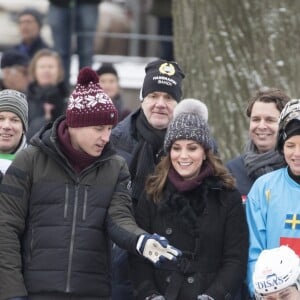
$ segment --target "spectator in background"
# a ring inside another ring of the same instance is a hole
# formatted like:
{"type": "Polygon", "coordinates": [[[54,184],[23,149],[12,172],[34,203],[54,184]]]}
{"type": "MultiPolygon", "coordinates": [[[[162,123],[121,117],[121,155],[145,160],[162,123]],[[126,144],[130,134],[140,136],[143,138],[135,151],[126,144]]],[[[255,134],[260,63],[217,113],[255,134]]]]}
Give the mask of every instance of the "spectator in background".
{"type": "Polygon", "coordinates": [[[51,27],[55,50],[59,53],[62,58],[65,72],[65,82],[69,85],[70,73],[70,65],[72,53],[73,42],[76,41],[76,52],[79,58],[79,68],[87,66],[92,66],[92,60],[94,52],[94,40],[98,19],[98,7],[101,1],[102,0],[49,0],[50,3],[48,15],[48,22],[51,27]],[[77,37],[74,41],[73,37],[77,37]]]}
{"type": "Polygon", "coordinates": [[[20,52],[26,55],[31,59],[35,54],[38,50],[45,48],[49,48],[49,45],[42,39],[41,34],[41,30],[43,23],[42,15],[39,11],[33,8],[26,8],[20,13],[18,17],[18,21],[21,38],[21,43],[13,47],[20,52]]]}
{"type": "Polygon", "coordinates": [[[112,100],[114,104],[118,111],[118,121],[120,121],[124,119],[128,114],[129,116],[130,110],[125,108],[124,107],[124,103],[121,94],[121,90],[119,82],[119,77],[117,71],[112,64],[108,63],[103,63],[100,68],[96,71],[99,77],[99,82],[104,91],[112,100]]]}
{"type": "MultiPolygon", "coordinates": [[[[172,0],[152,0],[152,5],[150,13],[157,17],[158,23],[158,34],[162,36],[168,36],[173,38],[173,29],[172,6],[172,0]]],[[[171,61],[174,60],[173,41],[160,41],[160,50],[159,57],[163,59],[171,61]]]]}
{"type": "Polygon", "coordinates": [[[284,162],[282,155],[275,151],[275,147],[278,128],[278,121],[280,113],[285,105],[291,98],[278,88],[262,88],[251,98],[246,111],[247,116],[250,120],[249,127],[249,139],[246,145],[244,153],[233,159],[228,162],[227,166],[229,170],[236,179],[238,188],[242,196],[244,201],[252,185],[257,178],[262,175],[283,166],[284,162]]]}
{"type": "Polygon", "coordinates": [[[2,181],[2,175],[5,174],[7,169],[11,163],[14,158],[16,153],[23,149],[27,146],[25,134],[28,128],[28,106],[26,98],[24,94],[14,90],[7,89],[0,91],[0,175],[2,181]]]}
{"type": "MultiPolygon", "coordinates": [[[[64,82],[64,71],[61,59],[59,55],[56,51],[49,49],[42,49],[36,53],[31,62],[29,67],[29,71],[32,81],[29,85],[27,96],[29,108],[29,117],[30,137],[35,133],[33,128],[40,129],[38,128],[30,126],[34,119],[44,118],[46,113],[45,109],[49,112],[49,104],[54,105],[53,108],[56,117],[64,112],[66,101],[65,101],[69,94],[69,92],[64,82]],[[54,98],[53,95],[57,95],[54,98]]],[[[52,117],[49,119],[53,119],[53,115],[52,117]]]]}
{"type": "Polygon", "coordinates": [[[44,115],[34,118],[30,123],[30,125],[26,134],[27,140],[30,141],[33,136],[42,128],[43,128],[46,123],[53,122],[60,116],[64,114],[64,112],[66,105],[66,97],[60,93],[58,89],[54,88],[47,88],[43,93],[43,100],[42,98],[44,115]]]}
{"type": "Polygon", "coordinates": [[[29,58],[27,55],[20,52],[14,49],[11,49],[4,51],[1,57],[1,79],[0,83],[1,89],[10,89],[19,91],[26,94],[29,82],[29,76],[28,72],[29,58]]]}

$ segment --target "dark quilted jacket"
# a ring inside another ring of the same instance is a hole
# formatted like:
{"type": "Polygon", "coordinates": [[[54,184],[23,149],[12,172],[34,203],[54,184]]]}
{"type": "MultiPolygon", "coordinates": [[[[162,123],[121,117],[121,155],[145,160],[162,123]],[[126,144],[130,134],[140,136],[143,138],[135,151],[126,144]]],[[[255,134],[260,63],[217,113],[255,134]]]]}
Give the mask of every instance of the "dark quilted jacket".
{"type": "Polygon", "coordinates": [[[132,217],[130,190],[130,177],[125,161],[113,153],[108,144],[97,161],[79,174],[74,173],[66,159],[60,151],[57,143],[56,128],[62,118],[54,122],[53,129],[48,127],[32,140],[32,145],[23,151],[16,157],[3,180],[0,191],[0,299],[4,299],[33,293],[48,292],[55,292],[93,297],[108,297],[110,293],[110,245],[108,235],[120,246],[134,253],[137,238],[143,231],[138,228],[132,217]],[[23,252],[22,260],[19,250],[20,241],[23,252]]]}

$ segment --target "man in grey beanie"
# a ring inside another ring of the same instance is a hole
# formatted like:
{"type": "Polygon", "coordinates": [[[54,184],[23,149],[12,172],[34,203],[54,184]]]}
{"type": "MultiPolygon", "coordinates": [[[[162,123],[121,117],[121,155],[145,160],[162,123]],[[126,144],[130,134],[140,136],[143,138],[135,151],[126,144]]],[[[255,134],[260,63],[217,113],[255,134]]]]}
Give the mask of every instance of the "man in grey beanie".
{"type": "Polygon", "coordinates": [[[26,138],[25,134],[28,128],[28,107],[26,97],[24,94],[15,90],[6,89],[1,91],[0,92],[0,169],[1,175],[5,173],[15,156],[15,154],[26,147],[26,138]]]}

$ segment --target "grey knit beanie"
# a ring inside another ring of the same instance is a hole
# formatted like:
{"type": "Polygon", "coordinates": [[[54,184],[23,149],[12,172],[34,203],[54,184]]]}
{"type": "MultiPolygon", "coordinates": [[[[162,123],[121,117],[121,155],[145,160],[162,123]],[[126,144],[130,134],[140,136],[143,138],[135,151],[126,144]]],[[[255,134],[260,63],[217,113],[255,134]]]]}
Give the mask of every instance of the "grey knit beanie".
{"type": "Polygon", "coordinates": [[[193,99],[187,99],[182,101],[175,107],[174,111],[173,118],[168,127],[164,143],[164,149],[166,153],[169,152],[172,145],[176,140],[183,139],[193,140],[197,142],[203,146],[205,150],[212,149],[212,139],[211,139],[209,127],[206,121],[207,115],[207,111],[205,111],[206,106],[201,102],[197,100],[193,99]]]}
{"type": "Polygon", "coordinates": [[[26,96],[22,93],[15,90],[7,89],[0,91],[0,111],[8,111],[14,113],[19,116],[22,121],[25,133],[27,131],[28,127],[28,105],[26,96]]]}

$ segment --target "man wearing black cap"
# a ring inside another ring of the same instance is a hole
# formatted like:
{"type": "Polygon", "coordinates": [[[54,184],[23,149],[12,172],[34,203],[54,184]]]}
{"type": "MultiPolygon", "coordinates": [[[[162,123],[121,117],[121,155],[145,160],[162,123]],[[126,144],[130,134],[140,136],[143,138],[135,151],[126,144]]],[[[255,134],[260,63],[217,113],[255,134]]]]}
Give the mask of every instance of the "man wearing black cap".
{"type": "MultiPolygon", "coordinates": [[[[131,174],[132,182],[132,192],[133,204],[136,205],[143,190],[146,178],[154,169],[163,154],[163,145],[164,139],[168,125],[172,118],[174,109],[177,103],[181,100],[182,94],[181,86],[184,75],[177,63],[163,60],[156,60],[148,64],[145,69],[145,76],[142,88],[140,92],[141,107],[129,115],[114,128],[112,133],[111,140],[117,150],[118,154],[122,156],[126,159],[131,174]]],[[[113,300],[127,300],[132,299],[132,291],[128,277],[128,269],[126,253],[115,246],[113,253],[113,272],[112,276],[113,280],[113,300]]]]}
{"type": "Polygon", "coordinates": [[[14,49],[9,49],[4,52],[1,57],[1,73],[2,77],[0,83],[0,88],[1,90],[5,89],[9,89],[16,90],[25,94],[29,83],[29,76],[28,72],[29,58],[28,56],[14,49]]]}
{"type": "Polygon", "coordinates": [[[163,60],[156,60],[148,64],[145,69],[146,72],[142,88],[140,92],[141,107],[127,117],[114,128],[111,139],[119,154],[125,158],[129,167],[131,173],[133,184],[133,201],[137,203],[140,193],[144,187],[144,182],[148,174],[153,171],[162,154],[162,150],[165,133],[169,123],[173,115],[173,110],[178,102],[181,100],[182,92],[181,85],[184,75],[177,63],[163,60]]]}
{"type": "Polygon", "coordinates": [[[21,43],[13,47],[20,52],[27,55],[32,58],[37,51],[44,48],[49,48],[46,42],[42,39],[41,34],[41,29],[43,24],[42,20],[42,16],[40,12],[33,8],[26,8],[19,14],[18,21],[21,38],[21,43]]]}

